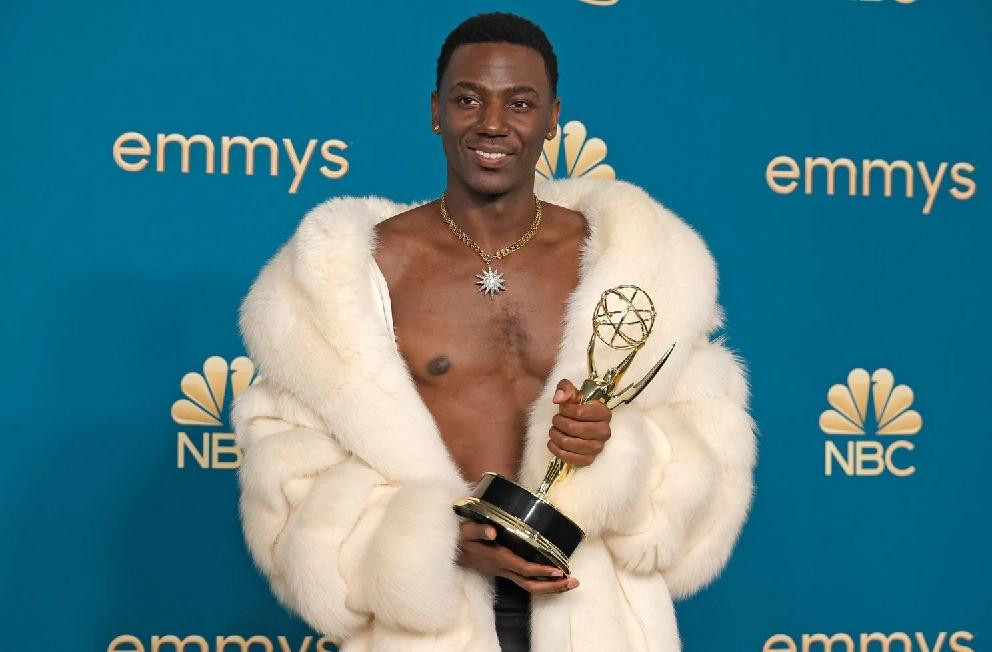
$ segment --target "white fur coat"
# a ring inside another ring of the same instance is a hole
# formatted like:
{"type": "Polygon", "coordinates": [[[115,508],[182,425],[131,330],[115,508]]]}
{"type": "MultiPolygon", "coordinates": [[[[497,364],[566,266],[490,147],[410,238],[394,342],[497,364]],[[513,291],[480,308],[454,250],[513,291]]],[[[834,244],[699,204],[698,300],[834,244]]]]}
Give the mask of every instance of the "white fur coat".
{"type": "MultiPolygon", "coordinates": [[[[341,639],[343,652],[499,652],[494,624],[492,579],[455,564],[459,520],[451,503],[469,493],[396,346],[373,279],[374,224],[415,206],[377,197],[337,197],[318,205],[305,216],[292,238],[266,263],[241,305],[240,330],[260,375],[235,401],[231,418],[244,459],[239,472],[241,518],[248,549],[281,603],[323,634],[341,639]]],[[[755,427],[747,408],[749,392],[742,361],[710,334],[723,324],[713,257],[696,232],[640,188],[627,182],[576,178],[538,182],[534,188],[540,199],[583,212],[592,230],[581,251],[580,282],[567,302],[564,332],[553,371],[530,411],[520,481],[536,488],[551,456],[546,446],[555,383],[565,376],[578,385],[588,374],[585,354],[593,311],[603,289],[633,283],[647,290],[659,312],[653,332],[624,378],[636,380],[676,341],[674,355],[637,400],[614,409],[611,439],[592,465],[576,469],[548,497],[587,532],[569,564],[581,586],[563,594],[533,596],[532,645],[533,652],[641,651],[672,652],[682,649],[671,599],[688,596],[711,582],[726,564],[751,506],[756,448],[755,427]]]]}

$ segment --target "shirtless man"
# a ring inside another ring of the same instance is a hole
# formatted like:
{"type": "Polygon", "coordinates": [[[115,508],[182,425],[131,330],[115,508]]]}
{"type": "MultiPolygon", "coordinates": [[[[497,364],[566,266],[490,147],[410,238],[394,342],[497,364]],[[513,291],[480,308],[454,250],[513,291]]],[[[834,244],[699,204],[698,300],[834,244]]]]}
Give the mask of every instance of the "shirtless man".
{"type": "Polygon", "coordinates": [[[723,324],[715,262],[699,234],[640,187],[622,180],[579,177],[534,183],[534,166],[559,120],[555,53],[539,27],[515,15],[492,13],[471,17],[452,31],[442,47],[430,109],[448,161],[443,213],[440,200],[415,206],[379,196],[330,198],[306,213],[292,237],[266,262],[241,305],[238,325],[259,374],[235,399],[230,416],[243,456],[239,469],[240,511],[247,547],[281,604],[350,652],[545,652],[622,649],[677,652],[681,647],[672,599],[690,596],[715,578],[728,560],[751,504],[756,442],[743,361],[711,334],[723,324]],[[576,577],[563,577],[554,567],[526,562],[495,543],[492,527],[461,521],[452,508],[488,470],[535,487],[553,455],[580,469],[552,489],[551,499],[586,535],[568,561],[576,577]],[[575,383],[584,377],[591,316],[604,288],[634,282],[666,309],[638,354],[638,377],[676,341],[676,352],[633,405],[579,404],[575,383]],[[485,256],[511,249],[491,266],[505,276],[505,287],[475,285],[485,256]]]}
{"type": "MultiPolygon", "coordinates": [[[[493,265],[506,276],[506,290],[487,295],[469,282],[484,266],[479,255],[456,236],[441,218],[440,202],[436,200],[385,220],[377,225],[378,246],[374,255],[388,283],[398,344],[421,395],[437,422],[444,441],[467,482],[477,482],[487,470],[516,479],[521,459],[527,410],[547,382],[561,338],[565,300],[579,282],[579,247],[589,234],[583,214],[543,201],[541,225],[530,241],[493,265]]],[[[516,242],[528,229],[535,217],[534,170],[546,139],[554,138],[561,103],[556,94],[556,63],[547,61],[537,49],[512,42],[461,43],[440,57],[438,88],[430,95],[434,131],[440,135],[447,160],[446,206],[449,217],[488,254],[516,242]],[[481,152],[503,154],[496,159],[484,158],[481,152]]],[[[527,562],[504,547],[485,542],[496,535],[492,527],[463,522],[460,564],[512,581],[530,593],[558,592],[578,587],[577,578],[564,578],[556,568],[527,562]]],[[[548,448],[566,462],[579,467],[591,463],[609,437],[611,411],[599,401],[579,406],[576,387],[567,379],[560,380],[559,411],[549,432],[548,448]]]]}

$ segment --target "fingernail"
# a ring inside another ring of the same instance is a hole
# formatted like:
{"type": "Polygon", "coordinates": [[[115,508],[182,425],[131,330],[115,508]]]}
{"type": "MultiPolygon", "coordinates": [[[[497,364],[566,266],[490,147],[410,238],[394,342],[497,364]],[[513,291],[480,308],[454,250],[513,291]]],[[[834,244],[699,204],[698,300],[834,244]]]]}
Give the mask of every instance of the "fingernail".
{"type": "Polygon", "coordinates": [[[558,577],[563,577],[565,576],[564,572],[559,569],[556,569],[551,572],[551,576],[558,577]]]}
{"type": "Polygon", "coordinates": [[[488,529],[487,527],[485,534],[488,539],[492,539],[495,538],[496,534],[495,529],[491,527],[489,527],[488,529]]]}
{"type": "Polygon", "coordinates": [[[578,580],[574,578],[570,578],[567,583],[567,588],[572,589],[576,588],[579,584],[578,580]]]}
{"type": "Polygon", "coordinates": [[[555,392],[554,397],[554,401],[562,400],[564,398],[565,394],[563,390],[559,389],[555,392]]]}

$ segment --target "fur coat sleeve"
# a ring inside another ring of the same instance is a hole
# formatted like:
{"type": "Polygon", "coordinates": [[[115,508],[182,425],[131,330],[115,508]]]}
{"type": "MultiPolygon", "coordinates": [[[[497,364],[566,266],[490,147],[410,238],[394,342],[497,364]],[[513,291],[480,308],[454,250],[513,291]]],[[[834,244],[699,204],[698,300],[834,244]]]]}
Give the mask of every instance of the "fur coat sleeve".
{"type": "Polygon", "coordinates": [[[281,603],[321,633],[343,640],[366,625],[373,616],[381,623],[401,630],[426,633],[439,631],[454,624],[460,602],[458,568],[455,564],[457,521],[450,504],[464,493],[464,488],[425,480],[406,483],[400,488],[390,483],[356,456],[345,451],[305,407],[261,377],[239,396],[231,413],[243,460],[239,473],[241,519],[250,553],[281,603]]]}
{"type": "Polygon", "coordinates": [[[636,573],[661,572],[674,598],[686,598],[713,580],[726,564],[749,511],[753,494],[753,470],[756,460],[755,425],[747,410],[748,392],[742,361],[727,349],[722,338],[712,341],[705,337],[696,342],[668,403],[641,413],[642,427],[647,428],[654,444],[651,468],[642,498],[644,504],[627,512],[627,517],[603,538],[619,564],[636,573]]]}

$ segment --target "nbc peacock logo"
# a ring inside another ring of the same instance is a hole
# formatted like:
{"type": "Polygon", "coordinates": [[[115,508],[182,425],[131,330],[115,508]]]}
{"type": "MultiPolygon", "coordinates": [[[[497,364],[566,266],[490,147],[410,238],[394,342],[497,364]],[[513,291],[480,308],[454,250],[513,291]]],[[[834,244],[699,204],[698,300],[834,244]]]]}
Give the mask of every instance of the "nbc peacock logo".
{"type": "Polygon", "coordinates": [[[616,175],[614,169],[604,162],[607,152],[606,143],[599,137],[588,138],[586,128],[581,122],[574,120],[567,123],[563,128],[559,125],[552,140],[545,141],[542,154],[535,167],[535,177],[537,181],[559,177],[587,177],[607,179],[615,179],[616,175]],[[564,153],[563,164],[559,170],[559,163],[564,153]]]}
{"type": "Polygon", "coordinates": [[[187,455],[192,456],[196,464],[205,469],[236,469],[241,463],[241,453],[234,436],[224,423],[224,408],[229,386],[232,399],[242,393],[253,381],[255,366],[249,358],[242,356],[236,358],[229,363],[222,356],[211,356],[203,362],[202,373],[194,371],[186,373],[180,381],[180,388],[185,397],[174,402],[171,409],[171,416],[177,424],[198,427],[200,441],[198,446],[188,432],[183,431],[177,432],[177,468],[186,468],[187,455]]]}
{"type": "Polygon", "coordinates": [[[827,391],[827,400],[832,408],[824,411],[819,418],[820,429],[827,435],[845,437],[846,448],[843,452],[831,438],[825,441],[825,475],[832,476],[834,461],[844,474],[850,476],[877,476],[887,472],[901,478],[916,472],[916,466],[899,466],[893,456],[899,450],[911,451],[915,448],[911,440],[896,437],[914,436],[922,429],[922,418],[919,412],[910,408],[914,401],[914,391],[905,384],[896,385],[892,372],[884,367],[870,374],[865,369],[857,368],[848,373],[847,384],[835,384],[827,391]],[[869,402],[871,404],[874,423],[869,423],[869,402]],[[858,438],[866,434],[870,438],[858,438]]]}

